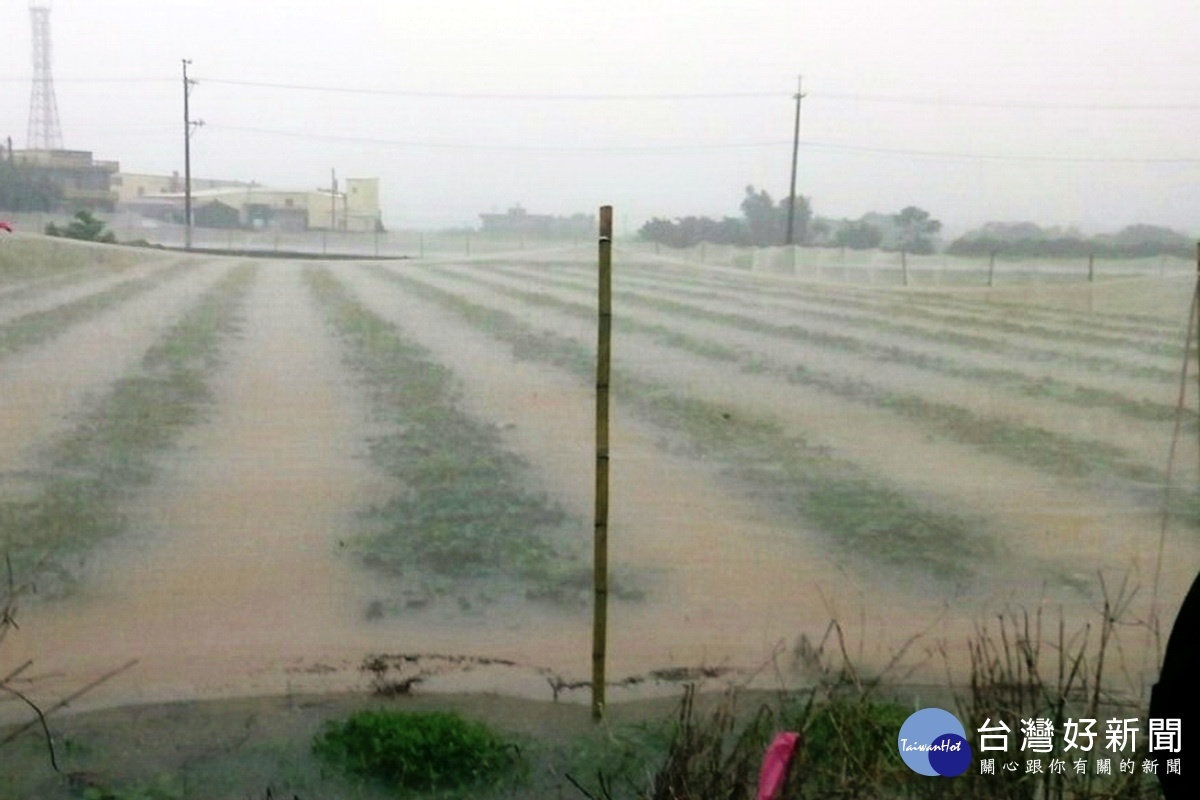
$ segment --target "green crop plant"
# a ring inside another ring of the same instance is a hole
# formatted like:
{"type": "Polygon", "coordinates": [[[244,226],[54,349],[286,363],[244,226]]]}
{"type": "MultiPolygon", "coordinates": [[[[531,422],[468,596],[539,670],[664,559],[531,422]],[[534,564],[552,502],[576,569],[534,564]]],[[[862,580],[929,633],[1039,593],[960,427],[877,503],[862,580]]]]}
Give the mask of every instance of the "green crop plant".
{"type": "Polygon", "coordinates": [[[369,529],[353,543],[367,564],[393,574],[433,575],[457,584],[469,579],[505,576],[521,580],[529,597],[554,597],[572,594],[577,558],[553,542],[571,520],[551,499],[527,489],[528,463],[504,445],[499,427],[461,411],[457,379],[447,368],[431,360],[426,350],[405,337],[400,329],[366,308],[327,271],[311,270],[305,275],[334,329],[344,338],[346,359],[366,387],[375,415],[387,430],[370,444],[372,459],[401,486],[395,496],[363,517],[369,529]]]}

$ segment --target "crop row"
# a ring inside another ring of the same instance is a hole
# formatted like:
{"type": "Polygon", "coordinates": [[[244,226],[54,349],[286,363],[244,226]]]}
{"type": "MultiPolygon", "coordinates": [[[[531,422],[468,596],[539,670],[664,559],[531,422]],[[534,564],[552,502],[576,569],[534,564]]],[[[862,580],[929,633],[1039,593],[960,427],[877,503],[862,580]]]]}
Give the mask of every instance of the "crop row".
{"type": "Polygon", "coordinates": [[[474,417],[460,409],[459,385],[451,371],[431,358],[427,350],[406,337],[397,326],[368,309],[325,269],[306,271],[308,285],[344,346],[345,359],[366,389],[376,420],[385,430],[371,442],[372,459],[399,487],[394,497],[365,516],[366,531],[354,540],[354,546],[365,563],[401,581],[407,604],[423,604],[439,597],[457,595],[465,605],[472,585],[479,591],[509,593],[519,584],[528,599],[572,601],[589,585],[590,574],[577,554],[561,545],[567,526],[579,528],[553,500],[527,490],[528,464],[504,445],[499,428],[474,417]]]}
{"type": "Polygon", "coordinates": [[[969,330],[978,334],[1010,335],[1048,343],[1071,342],[1103,350],[1124,349],[1153,356],[1176,358],[1183,352],[1171,326],[1140,327],[1135,331],[1115,330],[1110,318],[1087,320],[1048,320],[1032,323],[1026,314],[1014,314],[1012,310],[990,314],[963,312],[932,298],[910,298],[907,294],[888,297],[865,297],[859,294],[809,290],[802,293],[771,291],[769,301],[763,301],[764,293],[743,287],[739,289],[689,286],[679,282],[656,279],[636,271],[627,271],[621,278],[630,285],[668,290],[673,294],[751,305],[760,310],[776,310],[790,315],[877,325],[889,330],[915,336],[942,335],[956,331],[969,330]]]}
{"type": "MultiPolygon", "coordinates": [[[[978,297],[966,294],[913,290],[899,294],[883,293],[855,287],[818,284],[773,282],[769,284],[750,283],[744,278],[638,260],[621,271],[623,275],[634,273],[645,276],[664,276],[673,286],[684,285],[733,292],[769,293],[773,296],[802,299],[814,296],[836,300],[841,299],[887,307],[923,307],[933,311],[954,309],[988,319],[1018,314],[1023,318],[1105,332],[1117,329],[1150,335],[1168,333],[1176,327],[1158,315],[1127,313],[1105,313],[1102,319],[1091,313],[1057,307],[1051,308],[989,296],[978,297]]],[[[577,264],[562,264],[563,268],[570,270],[579,269],[577,264]]],[[[1191,285],[1180,288],[1190,293],[1191,285]]]]}
{"type": "Polygon", "coordinates": [[[45,451],[25,495],[0,501],[0,538],[23,581],[35,582],[41,595],[68,593],[75,579],[70,556],[78,557],[102,539],[119,534],[127,524],[120,507],[130,491],[153,478],[155,455],[173,443],[185,427],[199,420],[211,398],[210,375],[219,365],[222,342],[237,329],[241,301],[254,275],[254,266],[246,265],[231,271],[146,352],[137,373],[122,378],[82,416],[74,428],[45,451]]]}
{"type": "Polygon", "coordinates": [[[107,310],[186,274],[192,269],[191,265],[181,263],[142,277],[125,280],[107,289],[52,308],[23,315],[0,326],[0,358],[42,343],[54,337],[70,326],[94,317],[107,310]]]}
{"type": "MultiPolygon", "coordinates": [[[[1134,419],[1151,422],[1172,421],[1179,412],[1188,420],[1196,419],[1196,412],[1189,409],[1180,412],[1172,405],[1128,396],[1116,391],[1071,383],[1049,375],[1032,376],[1018,369],[974,365],[943,355],[916,350],[896,344],[879,344],[869,337],[819,331],[794,324],[781,324],[760,319],[750,315],[714,310],[708,307],[623,290],[619,296],[620,302],[651,309],[693,320],[699,319],[748,332],[762,334],[822,349],[843,352],[883,364],[904,366],[948,377],[985,383],[1015,394],[1037,399],[1049,399],[1089,408],[1106,408],[1134,419]]],[[[560,286],[571,291],[582,292],[588,287],[576,281],[550,276],[538,276],[537,281],[544,286],[560,286]]],[[[985,340],[996,353],[1008,356],[1011,352],[999,344],[985,340]]],[[[1148,368],[1135,366],[1128,370],[1143,378],[1148,368]]],[[[1163,370],[1155,370],[1158,376],[1177,380],[1178,376],[1163,370]]],[[[524,278],[524,272],[495,271],[524,278]]],[[[960,342],[952,334],[944,344],[960,342]]],[[[1128,362],[1114,361],[1120,367],[1129,367],[1128,362]]],[[[473,277],[474,282],[483,284],[485,279],[473,277]]]]}
{"type": "MultiPolygon", "coordinates": [[[[627,318],[617,318],[618,330],[646,335],[665,346],[681,349],[697,356],[736,364],[745,374],[774,374],[790,383],[889,412],[918,425],[927,432],[1065,478],[1086,478],[1106,488],[1113,478],[1129,486],[1127,492],[1135,499],[1143,496],[1145,485],[1163,486],[1168,477],[1158,469],[1144,464],[1124,449],[1103,441],[1077,438],[1001,417],[979,414],[966,408],[887,388],[859,378],[840,376],[803,366],[776,363],[762,353],[750,353],[710,339],[698,339],[672,329],[627,318]]],[[[593,317],[595,311],[586,305],[556,298],[543,292],[523,291],[478,277],[442,272],[447,277],[468,281],[519,301],[581,319],[593,317]]],[[[1200,527],[1200,494],[1180,490],[1172,496],[1172,510],[1191,525],[1200,527]]]]}
{"type": "MultiPolygon", "coordinates": [[[[928,329],[871,316],[845,315],[829,312],[802,312],[789,309],[796,317],[827,320],[837,326],[904,336],[939,347],[951,347],[1034,363],[1061,364],[1107,375],[1120,374],[1135,378],[1169,383],[1177,379],[1178,370],[1152,364],[1132,362],[1128,359],[1091,353],[1025,345],[953,329],[928,329]]],[[[712,308],[704,303],[713,299],[713,293],[670,287],[669,297],[662,296],[663,292],[650,293],[631,291],[618,284],[619,300],[656,306],[661,311],[703,316],[711,321],[733,325],[745,330],[786,335],[819,345],[844,343],[840,349],[857,348],[861,350],[872,343],[871,339],[796,325],[773,322],[754,314],[741,314],[712,308]],[[686,303],[672,298],[690,295],[700,298],[700,304],[686,303]]],[[[590,286],[586,279],[573,280],[568,277],[546,273],[536,276],[540,282],[582,290],[590,286]]],[[[744,304],[752,311],[761,313],[763,305],[758,302],[744,304]]],[[[525,274],[522,270],[499,269],[495,271],[525,274]]]]}
{"type": "Polygon", "coordinates": [[[19,301],[42,296],[51,292],[103,276],[126,270],[128,266],[107,270],[95,267],[87,267],[55,273],[42,277],[21,282],[0,290],[0,307],[7,306],[19,301]]]}
{"type": "MultiPolygon", "coordinates": [[[[649,423],[682,441],[689,454],[725,464],[727,475],[739,490],[788,519],[805,518],[825,532],[831,544],[847,553],[869,554],[888,564],[901,565],[945,578],[957,578],[970,574],[980,558],[997,553],[998,547],[980,520],[970,520],[953,513],[925,508],[912,501],[882,476],[867,471],[796,434],[788,432],[778,421],[731,414],[718,404],[678,394],[671,387],[619,367],[614,370],[615,397],[649,423]]],[[[594,354],[588,346],[564,336],[538,331],[506,311],[484,306],[408,275],[378,268],[364,268],[459,317],[470,326],[509,346],[516,358],[553,365],[586,382],[594,371],[594,354]]]]}

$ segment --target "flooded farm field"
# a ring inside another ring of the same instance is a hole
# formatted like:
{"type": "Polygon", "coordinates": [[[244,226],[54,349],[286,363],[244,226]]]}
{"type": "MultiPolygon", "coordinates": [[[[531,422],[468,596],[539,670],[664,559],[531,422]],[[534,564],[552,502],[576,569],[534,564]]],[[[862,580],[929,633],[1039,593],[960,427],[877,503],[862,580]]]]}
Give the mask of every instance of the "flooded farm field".
{"type": "MultiPolygon", "coordinates": [[[[145,254],[118,264],[20,276],[0,285],[0,542],[11,568],[17,624],[0,639],[0,674],[46,709],[88,687],[71,708],[365,688],[364,659],[387,653],[432,691],[485,690],[529,697],[583,699],[590,666],[596,256],[589,248],[457,259],[335,263],[145,254]]],[[[1125,667],[1133,685],[1153,679],[1156,643],[1144,621],[1168,627],[1200,560],[1195,387],[1188,389],[1180,436],[1171,461],[1191,280],[1169,276],[1021,288],[873,288],[706,268],[618,249],[615,263],[609,672],[616,701],[654,691],[655,677],[717,672],[795,686],[812,679],[812,651],[838,619],[858,669],[877,673],[903,651],[903,679],[916,682],[966,676],[971,633],[1009,608],[1039,609],[1072,631],[1097,618],[1106,598],[1126,597],[1125,667]]],[[[0,723],[24,721],[28,708],[4,699],[0,723]]]]}

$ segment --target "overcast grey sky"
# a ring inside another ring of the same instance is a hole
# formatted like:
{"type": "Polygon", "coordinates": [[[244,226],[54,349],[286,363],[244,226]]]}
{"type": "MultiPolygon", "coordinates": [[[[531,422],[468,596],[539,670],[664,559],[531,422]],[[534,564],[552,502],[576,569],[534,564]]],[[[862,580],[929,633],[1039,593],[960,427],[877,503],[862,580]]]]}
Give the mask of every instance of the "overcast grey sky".
{"type": "MultiPolygon", "coordinates": [[[[1133,221],[1163,224],[1200,234],[1200,4],[1193,0],[776,0],[561,0],[344,2],[217,0],[57,0],[52,8],[53,69],[65,147],[87,149],[136,173],[182,171],[181,57],[193,60],[192,116],[207,123],[193,138],[193,174],[299,188],[327,184],[331,167],[341,176],[379,176],[387,223],[393,227],[475,224],[478,214],[520,203],[533,212],[593,212],[600,203],[615,204],[618,222],[631,229],[649,216],[735,215],[746,183],[787,195],[796,78],[805,75],[799,187],[820,216],[845,217],[922,205],[954,231],[990,220],[1029,220],[1105,231],[1133,221]],[[357,91],[315,91],[285,85],[357,91]]],[[[0,132],[25,147],[32,68],[28,2],[9,0],[1,4],[0,132]]]]}

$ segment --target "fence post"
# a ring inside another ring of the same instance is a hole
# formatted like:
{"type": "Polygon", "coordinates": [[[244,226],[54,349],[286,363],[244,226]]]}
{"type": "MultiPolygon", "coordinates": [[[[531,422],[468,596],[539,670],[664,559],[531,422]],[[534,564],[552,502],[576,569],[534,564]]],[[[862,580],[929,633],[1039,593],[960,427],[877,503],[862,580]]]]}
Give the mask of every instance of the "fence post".
{"type": "Polygon", "coordinates": [[[1088,263],[1088,282],[1094,282],[1094,254],[1089,254],[1088,263]]]}
{"type": "Polygon", "coordinates": [[[906,251],[901,250],[901,255],[902,277],[903,286],[907,287],[909,284],[909,278],[906,251]]]}
{"type": "Polygon", "coordinates": [[[996,255],[996,251],[992,250],[990,253],[988,276],[988,287],[994,287],[994,276],[996,255]]]}

